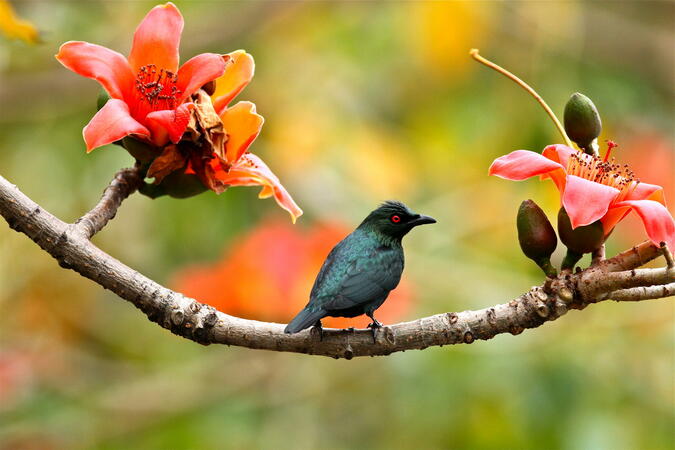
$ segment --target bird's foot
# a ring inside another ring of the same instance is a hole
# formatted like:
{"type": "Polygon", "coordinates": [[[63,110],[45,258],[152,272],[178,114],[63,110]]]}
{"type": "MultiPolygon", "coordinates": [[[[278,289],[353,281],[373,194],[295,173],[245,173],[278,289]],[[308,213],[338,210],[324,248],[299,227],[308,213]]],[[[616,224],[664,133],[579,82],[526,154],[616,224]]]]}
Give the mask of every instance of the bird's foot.
{"type": "Polygon", "coordinates": [[[383,325],[378,321],[375,318],[371,317],[373,321],[373,322],[368,325],[368,328],[370,328],[372,332],[373,338],[373,343],[377,343],[377,336],[379,329],[383,327],[383,325]]]}
{"type": "Polygon", "coordinates": [[[319,341],[323,341],[323,329],[322,324],[320,320],[317,320],[317,321],[313,326],[310,331],[310,333],[317,333],[319,337],[319,341]]]}

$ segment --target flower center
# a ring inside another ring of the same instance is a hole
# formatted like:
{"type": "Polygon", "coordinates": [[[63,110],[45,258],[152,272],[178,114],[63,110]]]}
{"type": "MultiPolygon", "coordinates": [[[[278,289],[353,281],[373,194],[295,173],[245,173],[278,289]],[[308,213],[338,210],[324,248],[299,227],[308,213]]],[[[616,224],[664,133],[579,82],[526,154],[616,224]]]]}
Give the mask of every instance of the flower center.
{"type": "Polygon", "coordinates": [[[578,152],[571,155],[568,162],[567,173],[573,175],[595,182],[618,189],[620,192],[615,201],[621,201],[631,192],[635,189],[640,182],[627,164],[622,165],[617,163],[614,158],[608,160],[578,152]]]}
{"type": "Polygon", "coordinates": [[[135,86],[141,101],[147,102],[150,106],[152,110],[169,109],[175,109],[177,105],[178,99],[182,92],[176,85],[178,78],[176,73],[163,69],[159,69],[153,64],[149,64],[141,67],[138,72],[135,82],[135,86]]]}

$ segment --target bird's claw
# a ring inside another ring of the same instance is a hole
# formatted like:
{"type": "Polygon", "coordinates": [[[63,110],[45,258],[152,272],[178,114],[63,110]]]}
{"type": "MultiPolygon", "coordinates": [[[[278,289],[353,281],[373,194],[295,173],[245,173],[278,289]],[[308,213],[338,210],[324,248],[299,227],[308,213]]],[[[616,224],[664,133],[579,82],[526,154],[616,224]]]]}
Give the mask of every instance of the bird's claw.
{"type": "Polygon", "coordinates": [[[377,336],[379,329],[383,327],[383,326],[380,322],[373,318],[373,322],[368,325],[368,328],[370,328],[372,332],[373,338],[373,344],[377,343],[377,336]]]}
{"type": "Polygon", "coordinates": [[[322,324],[320,320],[318,320],[312,327],[310,331],[310,333],[317,333],[319,337],[319,338],[320,343],[323,339],[323,329],[322,324]]]}

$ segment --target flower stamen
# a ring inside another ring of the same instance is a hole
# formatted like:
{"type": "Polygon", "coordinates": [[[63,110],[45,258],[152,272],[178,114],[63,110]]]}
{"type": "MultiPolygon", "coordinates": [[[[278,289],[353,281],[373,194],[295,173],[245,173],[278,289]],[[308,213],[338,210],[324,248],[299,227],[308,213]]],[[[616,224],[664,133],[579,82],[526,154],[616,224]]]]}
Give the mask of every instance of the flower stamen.
{"type": "Polygon", "coordinates": [[[603,161],[607,161],[610,155],[613,148],[618,147],[618,143],[617,145],[614,141],[608,140],[607,141],[607,150],[604,157],[603,161]]]}
{"type": "MultiPolygon", "coordinates": [[[[604,159],[578,152],[571,155],[568,164],[567,173],[573,175],[601,184],[612,187],[620,191],[619,195],[616,197],[615,202],[621,201],[636,188],[640,181],[636,178],[634,173],[627,164],[623,165],[617,164],[614,159],[607,161],[608,155],[606,154],[604,159]]],[[[617,145],[610,141],[614,145],[608,145],[610,150],[617,145]]]]}
{"type": "Polygon", "coordinates": [[[177,73],[163,69],[158,69],[153,63],[140,68],[136,77],[135,86],[141,100],[147,102],[153,110],[168,109],[176,109],[178,99],[182,92],[176,85],[178,78],[177,73]]]}

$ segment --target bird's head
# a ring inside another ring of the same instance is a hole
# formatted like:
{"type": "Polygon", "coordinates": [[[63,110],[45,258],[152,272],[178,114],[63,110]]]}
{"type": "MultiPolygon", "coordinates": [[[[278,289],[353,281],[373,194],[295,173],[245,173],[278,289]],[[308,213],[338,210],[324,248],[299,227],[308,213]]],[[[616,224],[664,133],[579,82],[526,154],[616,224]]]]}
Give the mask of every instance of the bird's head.
{"type": "Polygon", "coordinates": [[[412,211],[403,203],[396,201],[386,201],[366,217],[358,228],[368,228],[394,239],[400,239],[408,233],[413,228],[419,225],[436,223],[436,220],[428,216],[418,214],[412,211]]]}

